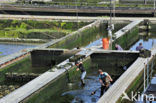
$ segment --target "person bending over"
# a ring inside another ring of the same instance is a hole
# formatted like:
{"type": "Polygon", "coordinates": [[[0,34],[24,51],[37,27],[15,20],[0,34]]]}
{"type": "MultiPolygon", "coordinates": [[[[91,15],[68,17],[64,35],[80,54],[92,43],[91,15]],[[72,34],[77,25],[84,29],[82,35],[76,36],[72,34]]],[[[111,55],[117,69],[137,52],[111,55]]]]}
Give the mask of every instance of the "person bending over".
{"type": "Polygon", "coordinates": [[[79,64],[78,62],[76,63],[77,69],[75,70],[79,71],[80,69],[81,73],[81,82],[84,87],[85,84],[84,79],[86,75],[86,71],[81,61],[79,64]]]}
{"type": "Polygon", "coordinates": [[[115,49],[118,50],[123,50],[123,49],[119,44],[115,44],[115,49]]]}
{"type": "Polygon", "coordinates": [[[111,84],[109,83],[113,81],[111,77],[108,73],[104,72],[100,69],[98,70],[99,74],[99,81],[101,84],[101,90],[100,97],[103,95],[104,91],[107,91],[110,85],[111,84]]]}
{"type": "Polygon", "coordinates": [[[138,43],[140,44],[136,47],[136,51],[140,51],[140,50],[144,49],[144,46],[143,48],[142,43],[138,43]]]}

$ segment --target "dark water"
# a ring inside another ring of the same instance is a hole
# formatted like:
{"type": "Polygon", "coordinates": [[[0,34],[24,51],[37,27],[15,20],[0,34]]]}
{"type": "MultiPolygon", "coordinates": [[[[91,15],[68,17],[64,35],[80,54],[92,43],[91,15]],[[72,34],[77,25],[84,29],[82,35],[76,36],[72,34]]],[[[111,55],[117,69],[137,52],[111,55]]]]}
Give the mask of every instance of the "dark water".
{"type": "MultiPolygon", "coordinates": [[[[62,97],[65,96],[71,96],[74,98],[68,103],[96,103],[100,97],[100,89],[101,85],[99,81],[98,74],[97,72],[98,68],[96,69],[94,69],[90,72],[88,73],[87,71],[87,75],[85,79],[85,84],[87,84],[83,87],[82,88],[80,80],[79,82],[77,81],[75,81],[79,83],[77,84],[73,84],[70,86],[74,85],[73,86],[72,88],[76,88],[75,89],[67,91],[67,92],[62,93],[62,97]],[[96,90],[97,90],[94,95],[90,94],[95,91],[96,90]]],[[[102,38],[99,38],[101,39],[95,41],[91,43],[87,46],[84,48],[89,48],[93,46],[98,46],[102,44],[102,38]]]]}
{"type": "Polygon", "coordinates": [[[36,46],[36,45],[22,44],[12,44],[4,43],[0,43],[0,56],[6,56],[17,52],[24,49],[28,48],[32,48],[36,46]]]}
{"type": "MultiPolygon", "coordinates": [[[[84,87],[77,89],[68,91],[62,94],[64,96],[68,95],[73,96],[73,100],[72,98],[71,103],[96,103],[100,97],[99,98],[100,94],[100,89],[98,90],[97,91],[95,95],[91,95],[92,92],[96,90],[96,89],[100,87],[100,84],[98,80],[98,76],[97,74],[93,74],[91,75],[86,77],[85,81],[86,83],[85,87],[84,87]]],[[[149,39],[145,41],[146,40],[141,39],[134,44],[130,49],[131,50],[136,50],[136,47],[140,44],[138,43],[142,43],[144,48],[147,49],[151,49],[154,44],[155,46],[156,42],[156,39],[154,38],[151,39],[150,37],[149,39]]],[[[86,48],[88,48],[92,46],[100,45],[102,43],[100,38],[99,40],[97,40],[94,42],[88,45],[86,48]]],[[[79,84],[81,84],[80,82],[79,84]]]]}
{"type": "Polygon", "coordinates": [[[80,81],[78,85],[79,87],[79,89],[77,89],[69,91],[63,93],[62,96],[66,96],[68,95],[73,96],[73,100],[72,98],[71,103],[96,103],[98,100],[100,96],[100,89],[98,89],[100,87],[100,82],[99,84],[98,76],[96,75],[93,76],[92,74],[91,76],[87,76],[85,80],[86,85],[83,87],[82,88],[80,81]],[[94,95],[91,95],[92,92],[96,90],[97,88],[98,90],[96,92],[94,95]]]}

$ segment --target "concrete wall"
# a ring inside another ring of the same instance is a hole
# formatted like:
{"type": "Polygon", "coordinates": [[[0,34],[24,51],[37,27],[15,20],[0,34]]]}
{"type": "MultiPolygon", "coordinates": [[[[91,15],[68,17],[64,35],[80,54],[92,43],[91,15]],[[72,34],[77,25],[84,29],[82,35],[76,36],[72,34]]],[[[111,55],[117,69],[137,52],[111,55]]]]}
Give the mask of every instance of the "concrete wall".
{"type": "MultiPolygon", "coordinates": [[[[69,97],[65,98],[67,97],[63,98],[57,96],[59,95],[55,95],[62,90],[64,90],[64,88],[69,88],[67,84],[68,83],[67,79],[68,77],[66,76],[69,76],[70,82],[71,82],[75,81],[74,82],[78,80],[79,82],[79,77],[81,73],[82,72],[77,72],[76,70],[76,66],[74,66],[69,69],[71,70],[68,70],[69,75],[68,73],[67,75],[67,72],[65,72],[59,76],[56,80],[52,80],[52,81],[48,83],[49,84],[45,86],[41,89],[37,91],[29,97],[22,101],[21,103],[44,103],[48,100],[52,100],[50,99],[53,98],[53,101],[50,102],[57,103],[61,103],[65,102],[66,103],[70,102],[69,97]],[[41,99],[38,98],[43,98],[41,99]],[[60,98],[62,99],[59,99],[60,98]]],[[[87,71],[87,73],[93,71],[89,69],[91,65],[90,66],[91,62],[90,58],[86,58],[83,60],[83,64],[87,71]]]]}
{"type": "Polygon", "coordinates": [[[123,49],[127,49],[138,40],[139,40],[139,34],[138,36],[139,32],[139,24],[141,24],[143,20],[137,20],[139,21],[134,21],[129,24],[115,33],[114,33],[113,48],[114,50],[115,48],[115,43],[121,44],[120,45],[123,49]]]}
{"type": "Polygon", "coordinates": [[[123,72],[124,71],[123,68],[125,66],[129,67],[138,57],[139,55],[139,53],[125,52],[112,52],[108,53],[94,53],[91,55],[91,59],[93,63],[95,63],[98,67],[99,68],[100,68],[112,75],[121,75],[123,72]],[[119,68],[121,69],[116,69],[119,68]],[[117,68],[114,68],[115,67],[117,68]]]}
{"type": "Polygon", "coordinates": [[[138,36],[139,30],[138,26],[137,26],[128,32],[123,36],[115,41],[115,43],[117,43],[121,45],[121,47],[123,47],[125,49],[129,49],[129,47],[135,43],[135,42],[139,40],[139,34],[138,36]],[[132,38],[133,38],[133,39],[132,40],[132,38]]]}
{"type": "Polygon", "coordinates": [[[32,66],[35,67],[44,67],[48,66],[46,67],[51,67],[59,63],[75,54],[80,50],[71,50],[71,51],[63,49],[39,49],[37,50],[33,50],[31,53],[32,66]]]}
{"type": "MultiPolygon", "coordinates": [[[[131,95],[132,91],[136,93],[142,93],[144,89],[144,71],[142,68],[142,70],[138,75],[132,83],[131,81],[131,83],[127,89],[126,89],[125,93],[127,93],[127,94],[131,99],[132,97],[132,93],[131,95]]],[[[156,65],[154,61],[156,60],[156,57],[152,57],[154,58],[148,62],[145,66],[145,72],[146,72],[145,76],[146,78],[145,83],[145,87],[149,86],[147,84],[147,80],[149,85],[150,82],[152,77],[149,75],[155,70],[151,70],[154,69],[156,65]],[[149,77],[148,81],[147,79],[147,73],[149,77]],[[148,71],[147,69],[148,66],[148,71]]],[[[120,99],[116,102],[119,103],[126,103],[129,101],[127,99],[121,100],[121,98],[118,98],[120,99]]]]}
{"type": "MultiPolygon", "coordinates": [[[[100,99],[97,103],[128,103],[128,101],[124,102],[120,98],[125,95],[122,93],[125,93],[129,95],[130,94],[131,96],[132,91],[136,92],[136,94],[139,90],[141,94],[142,93],[141,89],[143,85],[142,80],[143,82],[143,73],[145,67],[146,71],[148,70],[146,69],[148,66],[150,70],[152,67],[148,65],[151,65],[151,61],[155,59],[154,58],[156,53],[156,45],[151,49],[152,53],[151,57],[147,58],[140,58],[140,57],[136,59],[136,61],[124,72],[120,77],[111,87],[100,99]],[[112,98],[113,96],[113,100],[112,98]]],[[[149,71],[148,71],[149,73],[151,72],[149,71]]],[[[146,76],[147,78],[147,75],[146,76]]]]}
{"type": "MultiPolygon", "coordinates": [[[[63,88],[68,88],[66,87],[67,83],[67,76],[69,76],[70,83],[71,82],[72,82],[80,78],[77,78],[80,76],[80,72],[78,72],[77,73],[76,68],[74,65],[73,67],[69,69],[68,73],[70,74],[66,76],[67,72],[63,73],[62,75],[57,78],[57,80],[53,80],[44,87],[38,91],[34,93],[29,97],[27,98],[23,101],[21,102],[28,103],[32,103],[30,102],[37,103],[41,103],[45,102],[45,101],[50,99],[53,98],[53,100],[58,102],[67,101],[65,102],[69,101],[70,103],[70,100],[66,100],[66,98],[62,99],[64,100],[59,99],[61,100],[56,99],[59,98],[54,95],[61,90],[63,88]],[[42,99],[37,99],[39,98],[44,98],[42,99]],[[54,98],[55,97],[57,98],[54,98]]],[[[92,72],[94,71],[92,69],[98,70],[98,67],[96,65],[102,64],[104,65],[105,60],[104,56],[110,53],[102,53],[102,52],[100,53],[101,55],[98,56],[95,54],[99,54],[97,53],[95,53],[91,55],[91,59],[90,57],[85,58],[83,61],[84,67],[86,68],[87,72],[87,73],[92,72]],[[100,60],[100,62],[95,61],[97,60],[100,60]],[[102,54],[103,54],[102,58],[101,56],[102,54]]],[[[114,76],[114,74],[109,73],[112,72],[116,72],[115,76],[118,76],[122,74],[123,72],[123,71],[118,74],[117,75],[118,70],[110,67],[109,70],[105,71],[107,72],[114,76]]],[[[118,53],[114,53],[117,51],[113,51],[115,52],[109,54],[113,55],[111,54],[115,54],[111,57],[112,62],[116,62],[116,60],[113,60],[113,56],[115,55],[119,57],[120,56],[123,54],[121,53],[122,54],[118,53]]],[[[138,53],[133,53],[128,56],[137,55],[138,55],[138,53]]],[[[137,57],[130,57],[134,59],[137,57]]]]}
{"type": "MultiPolygon", "coordinates": [[[[29,83],[19,88],[19,89],[9,94],[9,95],[6,96],[5,98],[2,99],[0,99],[0,101],[1,103],[6,103],[6,100],[8,103],[13,103],[13,102],[16,102],[16,103],[26,98],[26,97],[30,96],[31,94],[34,93],[35,91],[39,90],[39,92],[40,92],[40,89],[49,83],[48,83],[52,81],[53,82],[53,80],[55,81],[57,77],[59,79],[59,76],[61,76],[65,72],[65,69],[64,68],[58,69],[56,68],[57,70],[52,72],[52,71],[48,71],[42,74],[43,74],[32,81],[31,81],[29,83]],[[21,93],[21,91],[24,93],[21,93]],[[16,95],[16,97],[15,96],[16,95]],[[30,88],[31,87],[31,88],[30,88]],[[8,98],[9,98],[9,99],[8,98]],[[18,98],[18,99],[17,98],[18,98]]],[[[74,45],[72,45],[74,47],[76,43],[75,43],[76,39],[73,39],[73,37],[72,36],[74,35],[75,38],[76,36],[80,36],[75,34],[72,34],[70,36],[65,37],[57,41],[54,42],[50,42],[43,45],[37,48],[40,48],[41,47],[41,48],[45,48],[52,44],[58,43],[58,42],[61,43],[61,46],[66,44],[67,46],[69,46],[69,42],[70,42],[70,44],[73,44],[74,43],[74,45]],[[64,40],[66,40],[66,38],[68,38],[67,41],[64,41],[64,40]],[[72,37],[72,39],[70,39],[70,36],[72,37]],[[71,42],[71,40],[73,41],[71,42]],[[70,40],[68,41],[68,40],[70,40]],[[64,43],[66,43],[64,44],[64,43]],[[63,41],[63,42],[62,41],[63,41]]],[[[87,29],[85,29],[84,28],[79,31],[77,31],[77,33],[80,32],[82,33],[82,31],[81,30],[86,30],[85,32],[87,32],[87,31],[90,27],[92,27],[92,25],[89,25],[87,26],[87,29]]],[[[68,59],[65,61],[59,64],[59,66],[62,66],[62,65],[65,66],[65,64],[69,63],[69,60],[68,59]]],[[[40,93],[39,95],[37,95],[37,100],[40,100],[38,98],[42,97],[42,94],[44,94],[44,93],[40,93]],[[41,94],[41,95],[40,95],[41,94]]],[[[85,35],[86,37],[83,40],[88,43],[88,41],[86,41],[86,38],[88,38],[88,36],[87,35],[85,35]]],[[[96,25],[93,23],[94,24],[94,28],[98,28],[99,25],[96,25]]],[[[69,69],[71,66],[70,65],[67,66],[67,69],[69,69]]],[[[99,21],[95,23],[99,23],[99,21]]],[[[45,56],[48,57],[49,55],[45,56]]],[[[89,56],[90,54],[87,54],[89,56]]],[[[73,74],[70,75],[73,76],[73,74]]],[[[48,89],[48,90],[51,90],[51,89],[48,89]]],[[[45,92],[45,95],[47,92],[45,92]]],[[[102,30],[103,28],[101,28],[102,30]]],[[[96,32],[94,32],[96,34],[96,32]]],[[[52,55],[49,53],[50,55],[52,55]]],[[[42,59],[42,57],[40,57],[42,59]]],[[[111,69],[113,69],[112,67],[111,69]]],[[[105,58],[102,58],[105,59],[105,58]]],[[[38,103],[38,102],[35,102],[38,103]]],[[[124,32],[124,33],[126,33],[124,32]]],[[[45,96],[45,97],[47,97],[45,96]]],[[[88,33],[89,34],[89,33],[88,33]]],[[[95,39],[95,38],[94,39],[95,39]]],[[[59,46],[59,45],[58,45],[59,46]]],[[[70,47],[71,47],[71,46],[70,47]]],[[[36,55],[37,56],[37,55],[36,55]]],[[[90,63],[91,64],[91,63],[90,63]]],[[[52,87],[51,87],[52,88],[52,87]]],[[[36,97],[35,97],[36,98],[36,97]]]]}
{"type": "Polygon", "coordinates": [[[103,26],[100,26],[102,28],[99,28],[99,25],[101,23],[105,25],[106,24],[101,21],[103,20],[98,20],[100,21],[97,21],[84,27],[79,29],[79,30],[72,33],[60,39],[52,40],[50,42],[42,44],[32,49],[26,49],[26,51],[20,51],[16,53],[12,54],[8,56],[6,56],[0,59],[0,66],[1,68],[4,64],[6,66],[7,63],[20,57],[29,53],[34,49],[47,48],[49,47],[56,48],[54,47],[59,48],[70,48],[68,49],[74,48],[78,46],[82,46],[83,44],[83,46],[88,44],[92,41],[98,38],[100,38],[100,36],[96,34],[98,34],[104,35],[101,32],[105,30],[103,26]],[[89,30],[90,28],[94,28],[90,31],[89,30]],[[102,31],[99,33],[100,29],[102,31]],[[85,38],[82,38],[82,35],[83,33],[83,37],[85,38]],[[80,32],[81,34],[79,34],[80,32]],[[91,35],[93,36],[90,36],[91,35]]]}
{"type": "Polygon", "coordinates": [[[60,39],[59,40],[59,41],[54,44],[53,44],[48,48],[67,48],[69,49],[74,48],[78,46],[80,47],[88,45],[88,43],[93,41],[96,40],[102,36],[106,36],[105,34],[107,33],[106,28],[107,28],[106,21],[100,20],[94,22],[93,23],[86,26],[66,36],[60,39]]]}

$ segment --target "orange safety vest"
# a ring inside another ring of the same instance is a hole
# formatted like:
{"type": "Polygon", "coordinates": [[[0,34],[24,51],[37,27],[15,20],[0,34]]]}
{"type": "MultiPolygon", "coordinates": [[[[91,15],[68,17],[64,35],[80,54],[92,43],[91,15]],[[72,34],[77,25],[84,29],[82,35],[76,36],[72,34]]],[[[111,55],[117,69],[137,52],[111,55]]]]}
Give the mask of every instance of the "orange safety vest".
{"type": "Polygon", "coordinates": [[[102,41],[103,45],[103,49],[107,50],[108,48],[109,50],[109,38],[103,38],[102,41]]]}

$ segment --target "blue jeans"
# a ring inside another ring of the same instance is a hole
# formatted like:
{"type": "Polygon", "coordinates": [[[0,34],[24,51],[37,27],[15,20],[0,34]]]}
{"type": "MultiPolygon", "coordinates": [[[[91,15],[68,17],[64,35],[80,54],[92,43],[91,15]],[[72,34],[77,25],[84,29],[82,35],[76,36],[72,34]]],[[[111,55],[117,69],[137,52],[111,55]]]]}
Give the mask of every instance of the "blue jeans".
{"type": "Polygon", "coordinates": [[[81,76],[81,80],[83,80],[84,79],[86,75],[86,71],[82,72],[81,76]]]}

